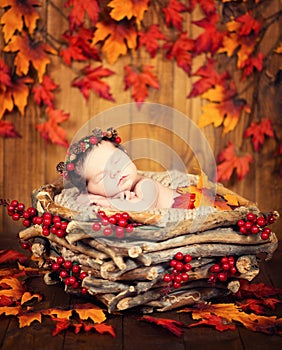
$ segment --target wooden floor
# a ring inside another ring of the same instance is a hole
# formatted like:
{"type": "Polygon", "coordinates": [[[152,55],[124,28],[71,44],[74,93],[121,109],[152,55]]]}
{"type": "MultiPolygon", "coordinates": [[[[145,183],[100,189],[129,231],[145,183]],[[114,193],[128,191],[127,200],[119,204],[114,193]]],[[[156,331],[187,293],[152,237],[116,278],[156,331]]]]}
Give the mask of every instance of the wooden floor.
{"type": "MultiPolygon", "coordinates": [[[[63,332],[53,337],[54,323],[46,317],[42,323],[34,322],[31,326],[19,329],[17,318],[0,316],[0,348],[4,350],[73,350],[106,350],[178,350],[190,349],[205,350],[220,349],[227,350],[282,350],[282,337],[266,335],[249,331],[239,325],[235,331],[219,332],[208,327],[202,326],[184,330],[183,336],[179,338],[164,330],[154,325],[138,321],[132,312],[119,316],[109,316],[107,323],[114,327],[116,334],[116,339],[109,335],[100,335],[96,333],[83,333],[76,335],[71,331],[63,332]]],[[[44,294],[44,299],[41,303],[42,308],[66,306],[83,301],[76,297],[66,295],[59,286],[46,287],[40,277],[31,278],[30,286],[34,292],[38,292],[44,294]]],[[[263,282],[282,289],[282,275],[281,270],[282,264],[282,241],[271,262],[265,262],[259,277],[255,282],[263,282]]],[[[189,314],[177,314],[175,311],[153,315],[182,321],[188,324],[192,322],[189,314]]],[[[282,317],[282,304],[275,310],[275,315],[282,317]]]]}

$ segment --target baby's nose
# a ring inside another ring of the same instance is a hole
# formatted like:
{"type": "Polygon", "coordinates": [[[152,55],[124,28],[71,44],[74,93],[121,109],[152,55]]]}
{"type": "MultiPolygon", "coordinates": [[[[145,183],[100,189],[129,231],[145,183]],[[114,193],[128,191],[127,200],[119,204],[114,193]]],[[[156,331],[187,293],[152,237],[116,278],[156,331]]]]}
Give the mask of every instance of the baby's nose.
{"type": "Polygon", "coordinates": [[[110,177],[113,179],[117,177],[119,175],[120,171],[119,169],[112,169],[110,173],[110,177]]]}

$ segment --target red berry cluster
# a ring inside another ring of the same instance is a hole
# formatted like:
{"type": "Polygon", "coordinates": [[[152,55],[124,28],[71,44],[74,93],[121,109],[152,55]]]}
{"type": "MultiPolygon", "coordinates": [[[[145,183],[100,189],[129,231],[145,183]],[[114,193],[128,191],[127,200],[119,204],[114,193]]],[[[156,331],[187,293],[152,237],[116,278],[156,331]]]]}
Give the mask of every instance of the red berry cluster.
{"type": "Polygon", "coordinates": [[[83,279],[88,276],[87,272],[81,271],[81,269],[79,265],[69,260],[65,260],[62,256],[58,256],[55,263],[54,261],[51,267],[53,271],[57,273],[58,275],[63,281],[65,285],[74,289],[82,288],[81,289],[81,293],[86,295],[87,291],[88,290],[84,287],[81,288],[81,284],[83,279]]]}
{"type": "Polygon", "coordinates": [[[177,289],[182,285],[180,284],[186,282],[190,279],[189,278],[188,272],[192,269],[192,267],[190,263],[192,259],[191,255],[187,254],[185,255],[181,252],[177,252],[174,257],[170,262],[170,266],[172,267],[172,272],[170,273],[171,274],[167,273],[163,276],[163,281],[170,284],[170,286],[177,289]]]}
{"type": "Polygon", "coordinates": [[[37,209],[33,207],[25,208],[25,205],[22,203],[20,203],[16,200],[12,200],[10,203],[6,202],[7,209],[8,211],[8,215],[11,216],[14,221],[17,221],[23,218],[22,223],[24,227],[30,227],[33,223],[33,225],[37,224],[42,226],[42,234],[45,236],[49,236],[50,233],[54,234],[58,237],[61,238],[66,235],[66,231],[68,224],[68,222],[55,215],[55,216],[48,212],[45,212],[42,216],[38,215],[37,209]]]}
{"type": "Polygon", "coordinates": [[[102,228],[104,236],[110,236],[114,234],[118,238],[123,238],[125,235],[125,233],[132,233],[136,224],[131,221],[129,214],[125,212],[121,213],[116,213],[113,215],[109,216],[108,217],[104,211],[100,211],[98,212],[99,218],[99,222],[94,222],[93,226],[92,224],[92,229],[95,231],[100,231],[102,228]]]}
{"type": "Polygon", "coordinates": [[[261,239],[266,240],[269,238],[271,232],[270,228],[266,226],[275,222],[275,217],[273,213],[268,213],[270,214],[258,216],[251,212],[249,213],[248,213],[245,219],[242,219],[237,221],[237,225],[239,228],[240,233],[244,234],[245,235],[255,234],[260,234],[261,239]]]}
{"type": "Polygon", "coordinates": [[[209,278],[208,282],[211,283],[215,283],[218,279],[218,281],[225,282],[226,281],[228,277],[233,276],[237,273],[237,270],[235,266],[235,260],[233,256],[227,256],[221,258],[220,262],[215,264],[210,267],[211,276],[209,278]]]}

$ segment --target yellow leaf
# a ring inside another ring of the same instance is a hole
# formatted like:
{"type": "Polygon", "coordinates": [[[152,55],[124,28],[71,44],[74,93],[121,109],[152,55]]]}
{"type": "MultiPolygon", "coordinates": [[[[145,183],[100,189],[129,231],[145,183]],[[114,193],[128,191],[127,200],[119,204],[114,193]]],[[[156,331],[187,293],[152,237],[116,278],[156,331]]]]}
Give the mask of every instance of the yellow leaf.
{"type": "Polygon", "coordinates": [[[225,90],[223,86],[219,85],[216,85],[215,88],[211,88],[201,95],[203,98],[207,99],[212,102],[222,101],[224,98],[224,94],[225,90]]]}
{"type": "Polygon", "coordinates": [[[70,318],[72,315],[73,310],[67,310],[54,308],[52,309],[48,309],[41,312],[45,315],[55,315],[57,318],[70,319],[70,318]]]}
{"type": "Polygon", "coordinates": [[[3,314],[7,315],[6,316],[10,315],[17,316],[19,313],[21,309],[21,307],[19,306],[7,307],[9,306],[2,306],[4,307],[0,307],[0,315],[3,314]]]}
{"type": "Polygon", "coordinates": [[[201,128],[214,123],[214,127],[218,127],[222,124],[224,119],[224,115],[222,115],[219,109],[219,105],[214,103],[210,103],[205,105],[202,107],[203,115],[202,113],[198,122],[198,126],[201,128]]]}
{"type": "Polygon", "coordinates": [[[11,112],[13,109],[14,105],[12,97],[12,95],[11,91],[8,90],[0,94],[0,118],[1,120],[3,116],[6,111],[11,112]]]}
{"type": "Polygon", "coordinates": [[[36,293],[37,294],[32,294],[29,292],[25,292],[22,296],[21,301],[21,305],[22,305],[27,302],[32,300],[32,299],[36,298],[39,303],[42,299],[42,296],[41,295],[36,293]]]}
{"type": "Polygon", "coordinates": [[[113,0],[107,5],[112,8],[112,11],[110,12],[110,16],[117,21],[119,21],[126,17],[127,17],[129,21],[132,17],[136,17],[136,21],[138,26],[139,27],[142,20],[144,16],[144,12],[148,9],[148,6],[149,0],[136,1],[130,0],[113,0]]]}
{"type": "Polygon", "coordinates": [[[238,206],[239,204],[238,199],[235,195],[231,194],[226,194],[225,193],[224,198],[227,202],[229,205],[234,206],[238,206]]]}
{"type": "Polygon", "coordinates": [[[19,300],[23,294],[24,292],[24,290],[21,282],[16,278],[11,277],[7,277],[0,280],[1,285],[6,285],[11,288],[7,289],[4,288],[0,290],[0,295],[3,295],[13,297],[16,299],[14,300],[19,300]]]}
{"type": "Polygon", "coordinates": [[[28,312],[24,314],[18,316],[19,322],[19,327],[22,328],[30,325],[33,321],[38,321],[40,324],[42,320],[42,316],[40,311],[31,311],[33,312],[28,312]]]}
{"type": "Polygon", "coordinates": [[[105,314],[104,314],[103,310],[92,304],[89,303],[85,304],[73,305],[76,312],[82,320],[86,320],[89,318],[91,318],[93,322],[97,323],[101,323],[106,320],[105,314]]]}

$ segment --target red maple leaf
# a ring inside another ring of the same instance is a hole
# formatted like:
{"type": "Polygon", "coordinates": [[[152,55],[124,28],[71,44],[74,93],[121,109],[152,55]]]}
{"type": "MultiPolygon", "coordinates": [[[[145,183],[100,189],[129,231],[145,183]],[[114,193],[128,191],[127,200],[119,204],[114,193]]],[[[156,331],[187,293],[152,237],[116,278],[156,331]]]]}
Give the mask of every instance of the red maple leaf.
{"type": "Polygon", "coordinates": [[[108,68],[103,68],[101,65],[95,68],[91,68],[88,64],[81,72],[83,76],[79,78],[74,79],[71,86],[78,87],[87,102],[89,98],[90,90],[91,90],[98,94],[99,96],[103,98],[114,102],[115,100],[110,92],[110,86],[105,82],[100,79],[116,74],[108,68]]]}
{"type": "Polygon", "coordinates": [[[6,10],[1,18],[0,24],[4,25],[3,31],[4,35],[5,41],[8,42],[14,34],[17,31],[21,32],[24,26],[24,24],[31,35],[35,31],[37,21],[40,17],[35,7],[41,6],[41,2],[38,0],[27,0],[23,1],[19,0],[2,0],[0,6],[1,8],[5,8],[6,10]]]}
{"type": "Polygon", "coordinates": [[[69,14],[70,29],[73,30],[77,27],[81,26],[84,22],[85,14],[86,13],[94,25],[96,24],[100,10],[97,0],[83,0],[85,1],[77,0],[69,0],[65,3],[64,7],[72,7],[72,9],[70,15],[69,14]]]}
{"type": "Polygon", "coordinates": [[[197,55],[204,52],[207,53],[215,54],[217,50],[221,47],[224,34],[223,32],[219,32],[216,27],[219,21],[219,15],[215,13],[209,16],[197,21],[191,22],[199,27],[204,28],[205,31],[196,38],[195,43],[195,48],[194,50],[197,55]]]}
{"type": "Polygon", "coordinates": [[[147,322],[155,324],[164,328],[168,330],[174,334],[175,335],[179,337],[181,336],[183,331],[182,328],[185,327],[185,324],[181,322],[175,320],[163,318],[157,318],[150,316],[145,316],[137,318],[138,320],[147,322]]]}
{"type": "Polygon", "coordinates": [[[170,0],[167,7],[165,7],[161,10],[164,12],[165,16],[165,21],[167,26],[172,25],[180,31],[182,30],[182,27],[183,19],[180,13],[187,10],[186,6],[181,3],[180,1],[176,0],[170,0]]]}
{"type": "Polygon", "coordinates": [[[22,262],[26,261],[28,259],[27,256],[26,256],[19,252],[14,250],[1,250],[0,253],[0,264],[11,261],[16,261],[18,260],[22,262]]]}
{"type": "Polygon", "coordinates": [[[68,66],[70,66],[73,60],[80,61],[84,61],[90,59],[97,61],[101,61],[98,49],[95,46],[91,45],[91,43],[93,36],[93,32],[92,30],[81,27],[76,34],[72,34],[68,32],[64,33],[63,37],[68,43],[68,47],[60,50],[60,55],[68,66]]]}
{"type": "Polygon", "coordinates": [[[239,180],[243,179],[249,171],[249,162],[253,162],[253,158],[250,154],[246,154],[242,156],[237,156],[233,143],[229,142],[228,146],[219,154],[217,161],[219,163],[217,166],[217,181],[229,180],[234,171],[235,171],[239,180]]]}
{"type": "Polygon", "coordinates": [[[165,36],[164,35],[159,29],[158,25],[154,24],[150,26],[146,32],[138,32],[139,40],[138,48],[139,46],[140,48],[143,44],[145,46],[148,53],[150,54],[151,58],[154,58],[159,47],[158,40],[165,40],[165,36]]]}
{"type": "Polygon", "coordinates": [[[167,50],[166,57],[166,58],[170,60],[175,59],[177,63],[177,65],[181,68],[182,68],[189,76],[191,71],[192,57],[192,53],[194,49],[194,41],[188,37],[186,32],[182,32],[178,38],[175,42],[169,42],[165,43],[163,47],[167,50]]]}
{"type": "Polygon", "coordinates": [[[153,66],[145,65],[143,69],[139,72],[136,72],[131,66],[127,65],[125,67],[126,74],[125,77],[125,90],[132,86],[132,96],[135,102],[140,103],[144,102],[145,99],[148,95],[148,87],[159,89],[159,83],[156,76],[151,72],[153,66]]]}
{"type": "Polygon", "coordinates": [[[246,77],[250,76],[253,72],[255,67],[257,70],[257,71],[261,72],[263,68],[264,60],[265,57],[264,54],[260,53],[255,57],[250,57],[246,59],[246,60],[242,62],[239,68],[242,68],[243,70],[242,80],[246,77]]]}
{"type": "Polygon", "coordinates": [[[193,87],[188,97],[188,98],[195,97],[201,95],[209,89],[215,86],[216,85],[224,85],[226,80],[230,77],[228,72],[224,72],[221,74],[217,73],[219,72],[214,68],[215,61],[211,59],[208,59],[207,63],[203,66],[198,69],[193,75],[194,76],[200,76],[201,78],[193,84],[193,87]]]}
{"type": "Polygon", "coordinates": [[[22,136],[16,131],[14,124],[13,124],[9,121],[0,120],[0,136],[4,137],[5,138],[18,138],[22,136]]]}
{"type": "Polygon", "coordinates": [[[272,287],[263,283],[250,283],[247,281],[242,279],[241,281],[240,279],[240,288],[237,294],[240,298],[244,298],[245,297],[251,298],[255,297],[256,298],[263,299],[267,297],[278,295],[282,295],[282,289],[272,287]]]}
{"type": "Polygon", "coordinates": [[[214,326],[216,330],[221,331],[231,330],[235,330],[236,328],[235,324],[231,322],[227,322],[227,320],[223,317],[207,313],[204,318],[196,323],[190,324],[189,327],[193,327],[201,325],[207,325],[214,326]]]}
{"type": "Polygon", "coordinates": [[[272,137],[273,139],[274,135],[271,119],[265,118],[260,121],[262,122],[256,123],[252,122],[250,126],[245,130],[244,135],[245,138],[250,137],[252,141],[255,151],[259,151],[259,150],[261,146],[264,142],[265,140],[265,136],[272,137]]]}
{"type": "Polygon", "coordinates": [[[50,107],[54,107],[54,96],[53,91],[59,87],[54,82],[48,75],[44,75],[43,80],[41,84],[35,84],[32,89],[33,96],[36,103],[39,106],[43,104],[50,107]]]}
{"type": "Polygon", "coordinates": [[[66,138],[66,133],[65,131],[59,124],[69,119],[69,113],[65,113],[61,110],[56,110],[50,107],[48,107],[46,111],[49,117],[48,121],[44,123],[40,124],[39,123],[36,127],[39,131],[42,138],[46,140],[47,143],[51,142],[55,144],[60,145],[64,147],[68,147],[70,145],[69,144],[66,138]]]}
{"type": "Polygon", "coordinates": [[[213,0],[190,0],[189,3],[189,7],[188,9],[191,13],[195,8],[198,3],[201,7],[205,15],[209,16],[210,15],[214,14],[216,11],[216,2],[213,0]]]}
{"type": "Polygon", "coordinates": [[[11,86],[12,82],[11,81],[11,73],[9,68],[4,61],[0,58],[0,91],[6,91],[7,87],[11,86]]]}
{"type": "Polygon", "coordinates": [[[249,12],[248,12],[243,15],[236,18],[235,21],[242,24],[238,33],[240,37],[241,36],[247,36],[253,33],[257,35],[258,35],[261,28],[261,23],[251,16],[249,12]]]}

